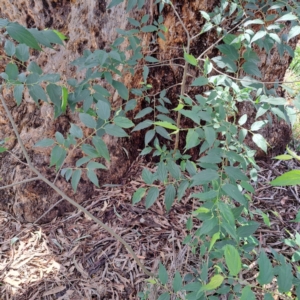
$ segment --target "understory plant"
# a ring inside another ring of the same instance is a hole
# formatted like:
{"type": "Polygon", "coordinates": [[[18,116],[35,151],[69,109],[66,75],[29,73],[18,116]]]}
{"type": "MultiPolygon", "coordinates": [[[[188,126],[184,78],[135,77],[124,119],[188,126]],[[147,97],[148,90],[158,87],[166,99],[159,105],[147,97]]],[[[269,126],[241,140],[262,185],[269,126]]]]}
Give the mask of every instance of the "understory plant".
{"type": "MultiPolygon", "coordinates": [[[[245,139],[249,138],[266,153],[269,145],[258,131],[272,121],[271,113],[289,123],[288,113],[285,108],[286,100],[277,96],[276,90],[284,82],[274,82],[273,87],[260,80],[263,76],[258,66],[260,59],[255,49],[263,49],[268,55],[275,48],[282,58],[285,52],[292,56],[294,52],[287,42],[300,34],[299,18],[300,8],[297,2],[245,0],[222,1],[211,12],[199,11],[205,21],[200,32],[192,36],[175,5],[168,0],[155,0],[159,15],[153,24],[148,25],[149,15],[145,15],[140,19],[127,18],[132,28],[128,30],[117,29],[119,36],[108,50],[85,50],[83,55],[71,63],[80,72],[85,71],[85,76],[80,82],[73,78],[62,81],[60,74],[44,74],[43,69],[33,61],[29,63],[30,49],[40,50],[44,47],[52,47],[56,44],[62,44],[66,37],[57,31],[49,30],[26,29],[18,23],[0,18],[1,36],[5,54],[1,57],[6,66],[2,76],[2,88],[11,89],[18,106],[22,102],[25,89],[35,102],[44,101],[53,106],[55,118],[68,111],[78,114],[81,124],[71,124],[68,133],[56,132],[53,138],[41,139],[34,147],[51,147],[50,165],[76,189],[84,172],[91,182],[99,186],[97,171],[106,168],[106,162],[110,162],[110,154],[102,137],[109,135],[119,138],[126,138],[130,132],[145,130],[145,146],[140,155],[148,155],[157,158],[157,167],[155,172],[144,169],[141,176],[147,186],[135,191],[132,198],[133,206],[143,199],[148,210],[163,192],[166,212],[190,190],[198,190],[190,195],[198,201],[198,206],[191,214],[186,225],[187,235],[182,242],[190,248],[199,258],[199,265],[190,274],[181,274],[179,269],[171,278],[165,266],[161,263],[157,274],[152,274],[142,264],[129,245],[111,229],[78,204],[45,177],[33,166],[19,135],[15,123],[2,95],[1,101],[24,153],[28,166],[37,176],[26,181],[43,180],[64,198],[86,214],[121,242],[149,277],[148,283],[159,286],[161,292],[158,299],[219,299],[224,294],[229,299],[245,299],[285,297],[300,297],[300,276],[297,265],[270,247],[268,252],[262,249],[254,234],[260,224],[254,220],[251,211],[251,194],[255,193],[250,181],[256,181],[258,168],[255,160],[255,151],[245,144],[245,139]],[[182,45],[181,67],[183,74],[179,84],[180,90],[176,102],[168,97],[169,86],[152,97],[151,90],[152,86],[147,82],[150,70],[163,64],[155,55],[145,55],[141,33],[148,33],[164,41],[167,29],[164,24],[163,9],[169,5],[186,35],[186,44],[182,45]],[[218,36],[217,41],[197,57],[191,54],[191,44],[210,30],[218,36]],[[238,117],[238,103],[249,101],[257,111],[255,122],[246,128],[247,114],[238,117]],[[143,71],[139,88],[128,88],[121,79],[129,74],[134,75],[140,67],[143,71]],[[66,157],[76,149],[81,149],[82,155],[72,167],[65,167],[66,157]],[[125,104],[117,108],[111,106],[112,90],[116,91],[125,104]],[[142,100],[147,106],[137,113],[132,121],[126,113],[133,111],[142,100]],[[257,265],[256,270],[258,277],[248,283],[246,273],[252,271],[253,262],[257,265]],[[220,53],[214,57],[208,57],[207,53],[213,47],[220,53]],[[190,69],[199,74],[189,83],[190,69]],[[288,34],[280,34],[287,23],[291,26],[288,34]],[[198,158],[193,160],[189,150],[196,150],[198,158]],[[231,21],[231,30],[226,30],[224,24],[231,21]],[[199,90],[194,97],[190,94],[191,88],[199,90]],[[185,140],[184,149],[180,148],[180,137],[185,140]],[[194,224],[200,222],[201,226],[194,231],[194,224]],[[181,127],[184,118],[189,127],[181,127]],[[128,45],[125,50],[121,50],[124,42],[128,45]]],[[[128,0],[127,11],[144,8],[145,0],[128,0]]],[[[109,10],[124,0],[113,0],[108,6],[109,10]]],[[[0,152],[6,151],[5,141],[1,141],[0,152]]],[[[147,291],[139,293],[140,298],[147,299],[147,291]]]]}

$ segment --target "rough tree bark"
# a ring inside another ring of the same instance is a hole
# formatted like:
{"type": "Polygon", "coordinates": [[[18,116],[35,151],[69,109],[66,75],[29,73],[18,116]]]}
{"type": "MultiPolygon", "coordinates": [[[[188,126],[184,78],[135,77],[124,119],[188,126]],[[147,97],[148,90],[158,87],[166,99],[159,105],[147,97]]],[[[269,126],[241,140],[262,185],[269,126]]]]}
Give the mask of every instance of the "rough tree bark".
{"type": "MultiPolygon", "coordinates": [[[[23,0],[1,0],[0,17],[19,22],[26,27],[48,28],[57,29],[70,38],[65,47],[58,47],[54,50],[47,50],[41,53],[32,53],[32,59],[42,66],[45,72],[54,72],[62,74],[63,78],[69,78],[75,75],[75,69],[68,64],[82,54],[84,49],[107,49],[112,41],[116,38],[116,28],[128,29],[125,11],[125,3],[106,11],[107,1],[85,0],[70,1],[64,0],[45,0],[41,1],[23,0]]],[[[55,173],[49,167],[49,156],[50,152],[43,149],[33,149],[32,146],[43,137],[52,137],[57,130],[65,134],[69,128],[69,122],[78,123],[79,121],[76,115],[67,114],[54,121],[51,106],[43,103],[40,108],[36,108],[34,103],[27,94],[21,105],[17,107],[8,90],[4,95],[16,122],[25,145],[36,167],[52,181],[55,177],[55,173]]],[[[54,203],[59,199],[50,188],[38,181],[25,184],[0,192],[0,209],[12,212],[20,221],[33,222],[54,203]]],[[[137,149],[143,148],[144,132],[132,135],[131,139],[119,139],[107,137],[105,141],[110,149],[111,163],[107,172],[102,172],[100,176],[100,183],[120,183],[137,154],[137,149]]],[[[145,49],[160,59],[165,60],[182,56],[182,46],[186,41],[186,36],[184,31],[170,7],[164,9],[164,24],[168,29],[165,41],[144,33],[143,42],[145,49]]],[[[21,150],[15,139],[10,125],[0,105],[0,139],[10,137],[8,144],[9,149],[19,160],[8,153],[0,154],[0,177],[2,186],[20,181],[30,176],[30,172],[20,161],[24,160],[21,150]]],[[[205,21],[198,10],[210,11],[218,4],[218,0],[179,0],[173,2],[192,35],[198,33],[205,21]]],[[[278,58],[278,54],[275,50],[270,53],[259,53],[261,60],[260,68],[263,74],[263,80],[273,81],[282,80],[290,61],[288,55],[282,59],[278,58]]],[[[153,86],[153,94],[181,80],[182,69],[170,63],[170,65],[151,69],[149,81],[153,86]]],[[[290,128],[274,119],[273,126],[264,131],[264,135],[273,147],[273,152],[281,151],[290,137],[290,128]]],[[[56,184],[79,203],[90,197],[99,193],[87,179],[83,177],[75,195],[67,182],[59,177],[56,184]]],[[[197,57],[218,39],[214,31],[203,35],[192,44],[191,53],[197,57]]],[[[47,222],[60,214],[73,209],[68,203],[62,202],[42,220],[47,222]]],[[[131,12],[132,16],[138,19],[140,15],[147,13],[151,15],[151,19],[156,17],[156,7],[152,6],[152,1],[147,1],[147,6],[141,11],[131,12]]],[[[124,80],[128,85],[134,87],[136,82],[141,82],[141,73],[137,72],[133,78],[127,76],[124,80]]],[[[168,96],[175,106],[178,99],[179,87],[174,87],[168,91],[168,96]]],[[[80,154],[76,152],[68,160],[66,165],[71,165],[80,154]]],[[[115,96],[112,100],[114,106],[120,106],[122,100],[115,96]]],[[[207,56],[216,56],[216,50],[211,50],[207,56]]],[[[253,120],[253,111],[246,108],[247,112],[253,120]]],[[[139,102],[139,110],[145,104],[139,102]]],[[[193,88],[188,93],[193,96],[193,88]]],[[[229,30],[231,24],[225,24],[229,30]]],[[[241,106],[241,112],[246,109],[241,106]]]]}

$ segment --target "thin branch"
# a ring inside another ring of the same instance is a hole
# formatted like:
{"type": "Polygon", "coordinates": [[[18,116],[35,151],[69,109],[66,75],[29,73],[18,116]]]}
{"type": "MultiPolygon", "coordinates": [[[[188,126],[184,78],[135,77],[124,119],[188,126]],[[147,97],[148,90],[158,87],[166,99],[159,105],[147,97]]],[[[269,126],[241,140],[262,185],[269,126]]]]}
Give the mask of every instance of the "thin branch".
{"type": "Polygon", "coordinates": [[[210,46],[204,51],[199,56],[197,59],[198,60],[200,60],[204,55],[205,54],[210,50],[216,46],[217,44],[223,40],[225,36],[232,32],[236,29],[249,18],[247,17],[239,23],[225,34],[214,43],[210,46]]]}
{"type": "MultiPolygon", "coordinates": [[[[187,51],[186,51],[189,55],[190,49],[190,44],[191,40],[190,35],[182,20],[176,10],[172,3],[170,3],[172,8],[174,12],[178,18],[181,24],[187,35],[187,51]]],[[[182,79],[181,84],[181,90],[180,95],[181,97],[184,96],[185,91],[186,81],[188,66],[188,62],[185,60],[184,70],[182,79]]],[[[174,152],[178,149],[179,145],[179,131],[178,131],[175,136],[175,139],[174,152]]],[[[178,111],[176,123],[177,127],[180,128],[181,115],[182,114],[178,111]]]]}
{"type": "Polygon", "coordinates": [[[30,181],[35,181],[41,179],[39,176],[36,177],[28,179],[18,182],[8,185],[4,186],[5,187],[0,187],[0,190],[12,187],[18,185],[25,183],[32,182],[30,181]]]}
{"type": "Polygon", "coordinates": [[[212,68],[217,72],[222,75],[226,75],[224,76],[228,77],[233,80],[238,81],[253,83],[270,84],[290,84],[299,83],[300,81],[267,81],[266,82],[262,81],[249,80],[237,78],[229,75],[219,70],[212,65],[212,68]]]}
{"type": "Polygon", "coordinates": [[[33,165],[26,150],[18,132],[18,130],[11,114],[8,108],[2,95],[2,85],[0,91],[0,99],[13,128],[15,134],[29,166],[32,171],[43,181],[54,190],[63,198],[65,199],[79,210],[81,211],[91,219],[99,225],[125,246],[126,250],[131,254],[133,258],[143,271],[146,274],[151,277],[156,277],[156,275],[148,271],[145,267],[141,262],[128,243],[112,229],[108,226],[95,217],[86,209],[71,198],[69,197],[62,191],[50,181],[41,174],[33,165]]]}

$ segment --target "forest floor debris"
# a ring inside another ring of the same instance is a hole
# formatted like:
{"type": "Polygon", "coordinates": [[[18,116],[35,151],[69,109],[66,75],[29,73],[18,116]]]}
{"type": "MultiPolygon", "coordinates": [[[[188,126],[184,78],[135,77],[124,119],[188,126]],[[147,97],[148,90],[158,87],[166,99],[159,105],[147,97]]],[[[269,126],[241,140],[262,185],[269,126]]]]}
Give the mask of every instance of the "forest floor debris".
{"type": "MultiPolygon", "coordinates": [[[[55,219],[50,223],[41,225],[21,224],[10,215],[2,211],[0,217],[0,299],[28,300],[41,299],[78,300],[87,299],[138,299],[137,293],[146,287],[145,276],[123,246],[96,224],[77,211],[55,219]]],[[[199,207],[199,201],[190,197],[192,192],[188,191],[180,203],[175,203],[168,215],[165,210],[162,199],[146,210],[142,202],[132,207],[131,200],[133,192],[144,184],[141,178],[141,172],[144,165],[140,162],[133,168],[134,176],[128,176],[129,180],[124,185],[103,188],[101,197],[88,200],[83,205],[92,213],[110,226],[127,241],[144,264],[152,272],[156,272],[160,260],[167,268],[169,273],[174,274],[176,269],[186,274],[198,266],[199,256],[191,253],[190,249],[181,243],[187,234],[186,221],[192,211],[199,207]]],[[[300,196],[297,187],[272,187],[267,183],[290,168],[298,168],[295,162],[274,162],[270,163],[258,162],[261,168],[255,188],[256,192],[252,197],[251,210],[253,219],[261,224],[255,235],[260,242],[260,246],[267,252],[269,245],[290,260],[295,249],[283,243],[283,239],[299,231],[299,223],[290,222],[295,219],[300,207],[300,196]]],[[[254,267],[244,276],[254,282],[258,268],[254,267]]],[[[194,231],[201,225],[194,223],[194,231]]]]}

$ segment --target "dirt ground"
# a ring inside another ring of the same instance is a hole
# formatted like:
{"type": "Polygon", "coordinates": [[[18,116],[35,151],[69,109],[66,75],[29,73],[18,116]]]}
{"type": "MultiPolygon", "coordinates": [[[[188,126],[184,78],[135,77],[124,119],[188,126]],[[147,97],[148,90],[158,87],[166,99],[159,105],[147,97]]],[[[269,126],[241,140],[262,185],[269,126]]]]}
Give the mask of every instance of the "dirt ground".
{"type": "MultiPolygon", "coordinates": [[[[80,212],[76,211],[55,219],[51,223],[40,225],[22,224],[6,213],[0,210],[0,300],[27,300],[41,299],[72,300],[81,299],[138,299],[137,293],[146,289],[145,276],[123,246],[80,212]]],[[[162,198],[147,211],[143,203],[131,206],[131,198],[134,191],[143,185],[141,173],[143,167],[151,168],[151,166],[138,161],[134,167],[134,178],[129,179],[127,184],[102,188],[100,197],[85,201],[84,206],[97,217],[109,225],[128,242],[149,271],[157,272],[159,260],[165,265],[171,276],[178,269],[183,275],[192,272],[193,268],[197,269],[199,258],[181,243],[187,234],[186,221],[191,212],[201,205],[198,200],[190,197],[193,191],[188,190],[184,198],[173,206],[169,214],[165,211],[162,198]]],[[[299,224],[291,222],[295,217],[300,207],[300,198],[297,188],[279,188],[271,187],[268,182],[291,167],[299,167],[295,165],[291,166],[281,162],[266,163],[260,161],[261,170],[258,175],[258,182],[255,186],[256,191],[252,198],[251,209],[254,219],[262,224],[255,234],[266,252],[270,246],[289,259],[294,250],[283,243],[283,239],[289,237],[288,232],[299,231],[299,224]],[[265,225],[257,210],[261,210],[269,216],[270,226],[265,225]]],[[[244,276],[249,281],[254,281],[258,270],[254,267],[244,276]]],[[[157,299],[160,292],[153,289],[150,295],[151,299],[157,299]]],[[[197,222],[192,230],[197,230],[201,224],[197,222]]]]}

